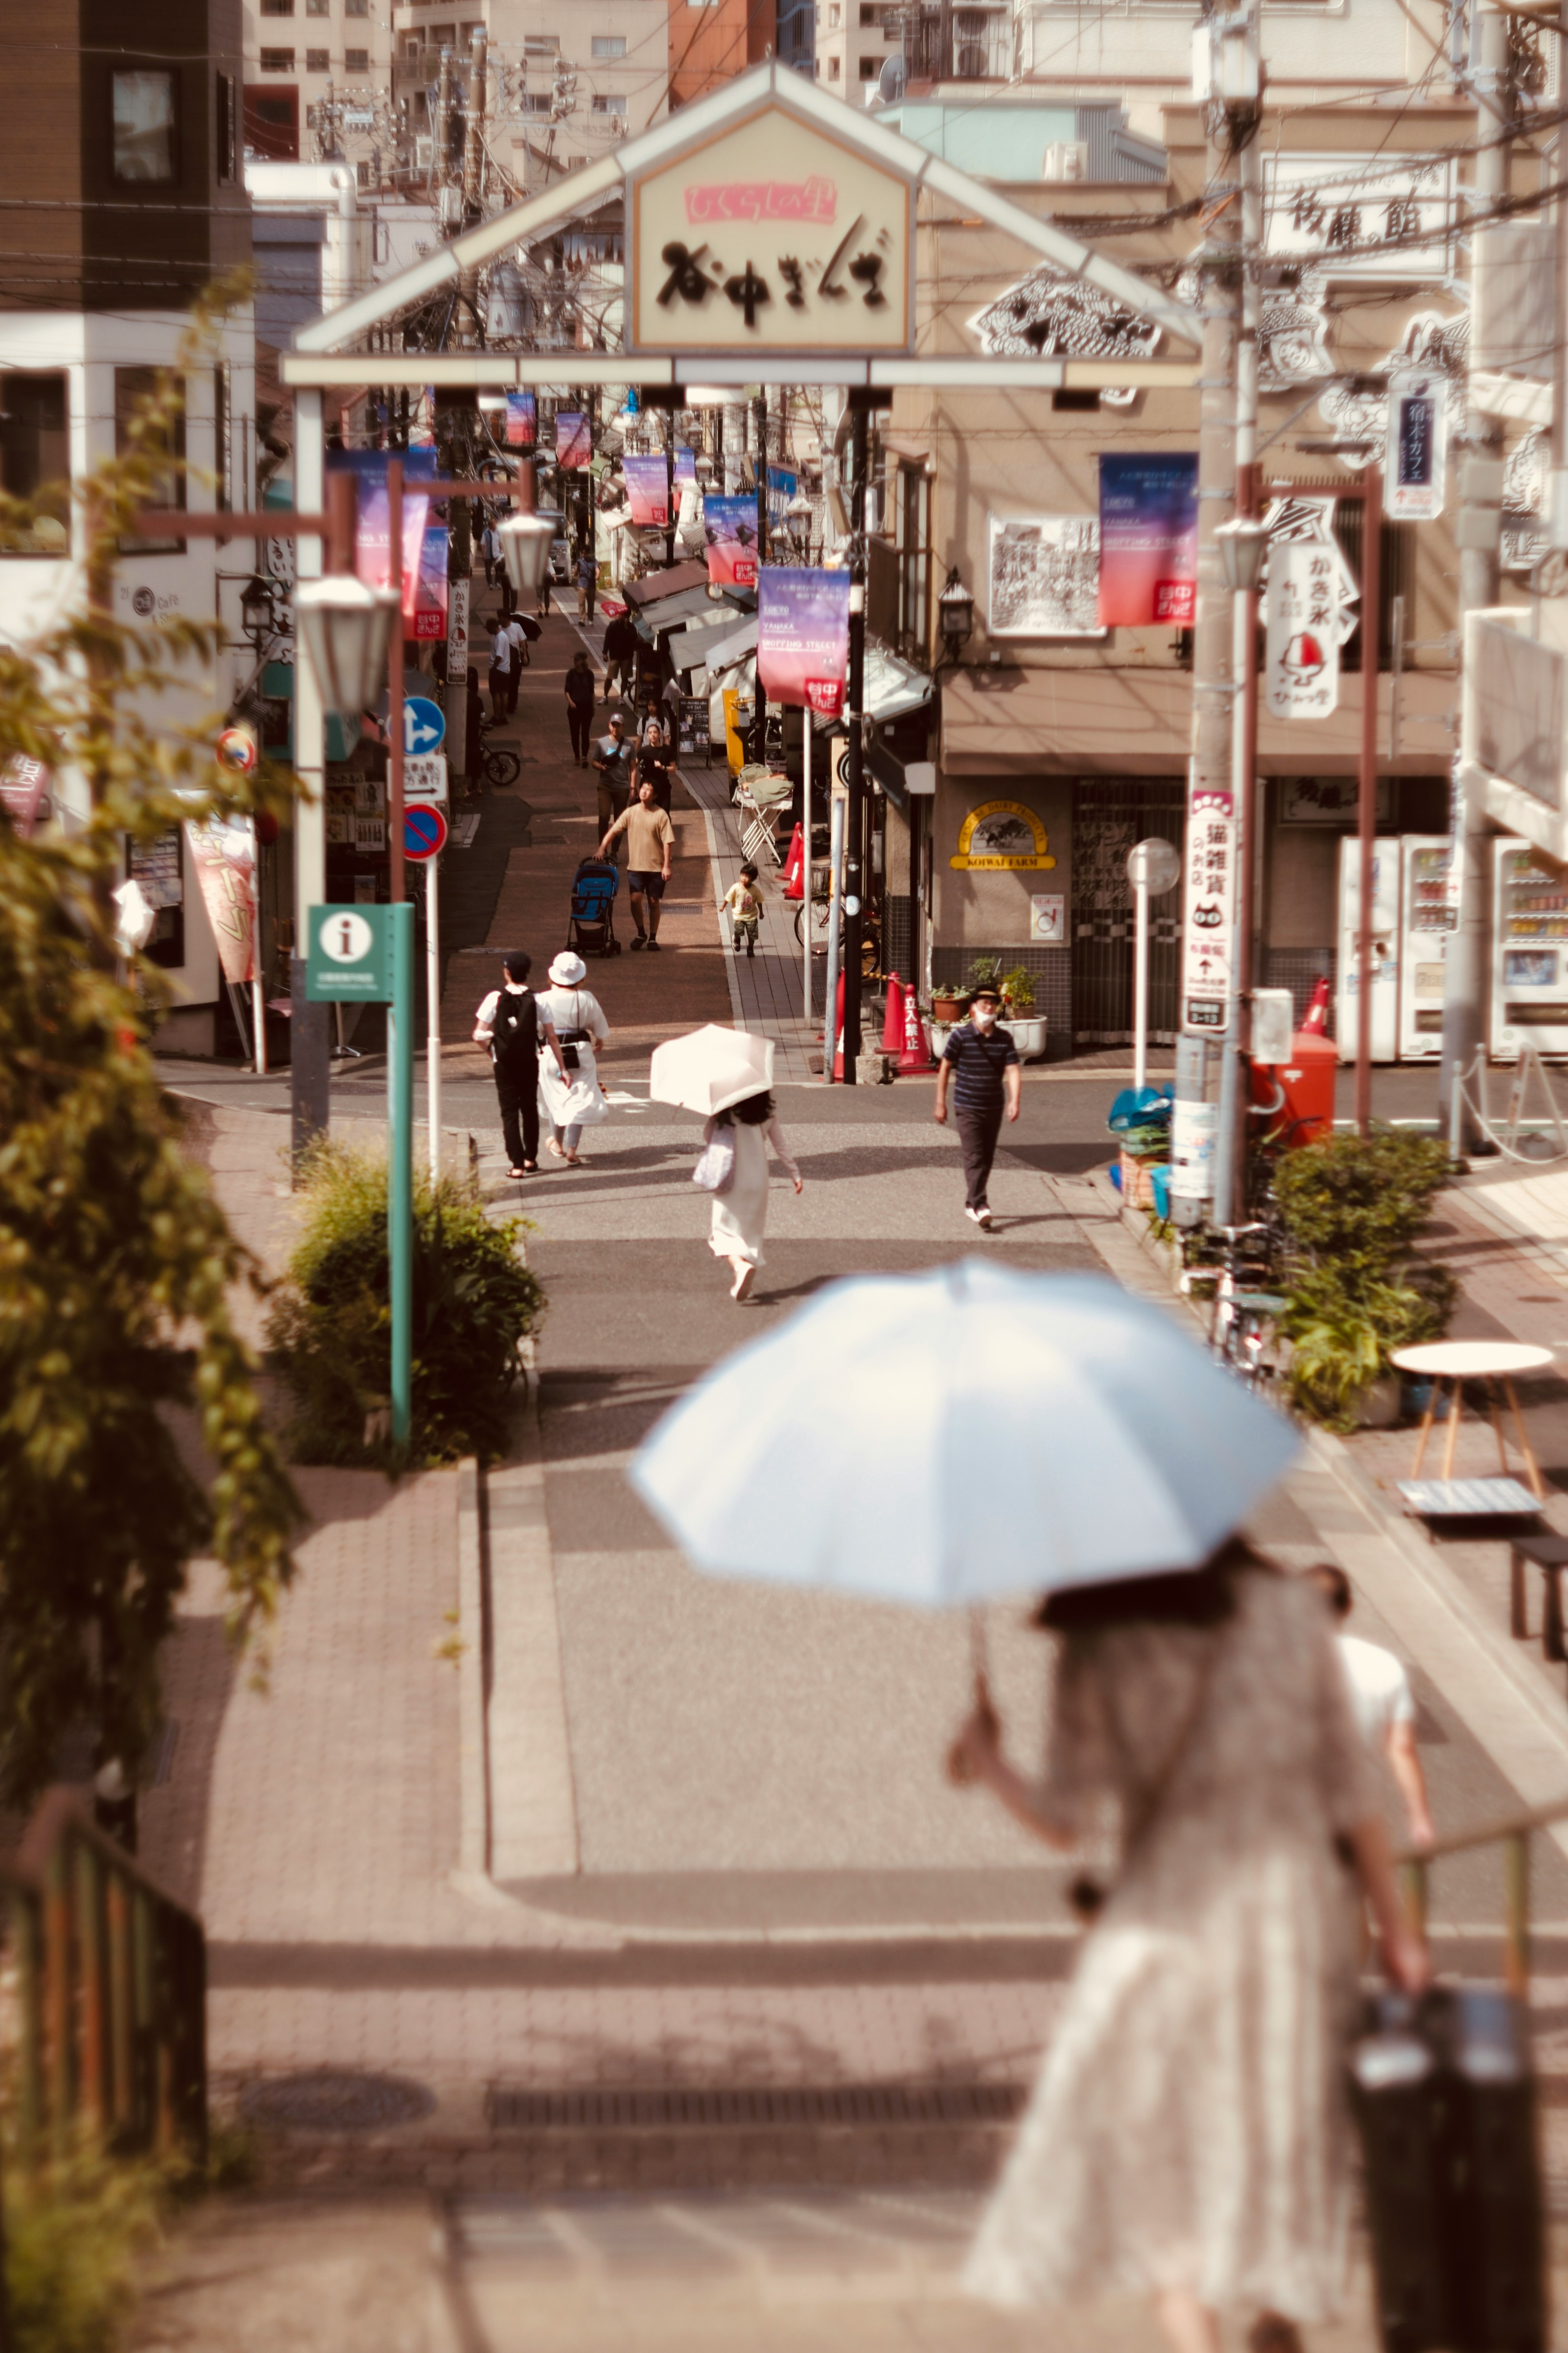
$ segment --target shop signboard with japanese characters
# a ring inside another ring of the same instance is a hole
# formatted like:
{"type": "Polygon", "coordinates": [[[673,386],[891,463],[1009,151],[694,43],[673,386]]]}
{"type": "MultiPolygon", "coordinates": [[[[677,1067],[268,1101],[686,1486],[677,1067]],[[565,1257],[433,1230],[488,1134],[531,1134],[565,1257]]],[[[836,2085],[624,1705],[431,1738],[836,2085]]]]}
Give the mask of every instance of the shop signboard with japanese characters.
{"type": "Polygon", "coordinates": [[[1182,987],[1182,1021],[1187,1031],[1218,1035],[1226,1028],[1233,953],[1236,899],[1236,828],[1230,793],[1197,790],[1191,794],[1187,825],[1182,987]]]}
{"type": "Polygon", "coordinates": [[[1429,522],[1440,517],[1444,505],[1447,418],[1447,378],[1429,368],[1407,368],[1396,372],[1389,381],[1384,480],[1385,512],[1393,522],[1429,522]]]}
{"type": "Polygon", "coordinates": [[[913,348],[913,188],[900,174],[771,103],[670,163],[637,177],[631,191],[632,244],[626,348],[641,353],[843,352],[888,355],[913,348]]]}
{"type": "Polygon", "coordinates": [[[1269,716],[1279,719],[1322,719],[1332,715],[1339,703],[1339,613],[1333,550],[1320,542],[1307,540],[1271,544],[1268,556],[1265,701],[1269,716]]]}
{"type": "Polygon", "coordinates": [[[1263,160],[1266,255],[1279,261],[1317,264],[1330,278],[1379,279],[1408,282],[1447,277],[1457,195],[1456,165],[1452,154],[1401,155],[1379,153],[1267,154],[1263,160]]]}

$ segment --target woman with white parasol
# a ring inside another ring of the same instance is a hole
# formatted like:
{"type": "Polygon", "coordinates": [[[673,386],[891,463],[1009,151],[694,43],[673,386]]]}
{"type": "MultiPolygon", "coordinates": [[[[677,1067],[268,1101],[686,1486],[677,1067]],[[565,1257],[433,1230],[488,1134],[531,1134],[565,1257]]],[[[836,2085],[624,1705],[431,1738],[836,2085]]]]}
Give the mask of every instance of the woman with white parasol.
{"type": "Polygon", "coordinates": [[[1037,1779],[1006,1763],[984,1676],[949,1761],[955,1780],[984,1783],[1036,1834],[1062,1848],[1118,1824],[1121,1865],[1109,1890],[1079,1886],[1090,1928],[1012,2154],[967,2265],[971,2292],[1009,2307],[1062,2306],[1129,2292],[1152,2295],[1174,2353],[1218,2353],[1221,2310],[1251,2319],[1254,2353],[1292,2353],[1299,2326],[1331,2316],[1342,2285],[1350,2187],[1344,2053],[1358,1988],[1358,1903],[1371,1905],[1387,1972],[1410,1992],[1427,1981],[1426,1950],[1405,1913],[1327,1612],[1314,1586],[1276,1570],[1235,1534],[1299,1451],[1297,1431],[1220,1369],[1167,1313],[1093,1275],[1026,1276],[973,1261],[922,1276],[863,1278],[832,1285],[776,1332],[730,1356],[666,1416],[631,1467],[632,1482],[700,1568],[928,1603],[971,1603],[1029,1589],[1048,1597],[1037,1620],[1058,1635],[1046,1770],[1037,1779]],[[753,1509],[759,1484],[780,1459],[811,1465],[811,1476],[772,1485],[767,1512],[753,1509]],[[973,1476],[975,1430],[985,1430],[986,1474],[973,1476]]]}
{"type": "Polygon", "coordinates": [[[702,1152],[695,1180],[713,1195],[709,1248],[731,1266],[731,1297],[738,1302],[747,1297],[763,1255],[768,1202],[770,1150],[784,1165],[798,1196],[804,1184],[777,1118],[771,1092],[773,1048],[770,1039],[710,1024],[704,1029],[656,1049],[650,1066],[650,1097],[706,1113],[702,1152]]]}
{"type": "Polygon", "coordinates": [[[609,1024],[595,995],[581,986],[587,976],[584,959],[569,950],[556,955],[548,972],[552,987],[538,996],[539,1021],[553,1028],[564,1069],[549,1060],[541,1061],[539,1089],[542,1109],[552,1130],[545,1148],[570,1166],[583,1166],[577,1149],[583,1126],[605,1121],[609,1113],[597,1077],[595,1046],[609,1039],[609,1024]]]}

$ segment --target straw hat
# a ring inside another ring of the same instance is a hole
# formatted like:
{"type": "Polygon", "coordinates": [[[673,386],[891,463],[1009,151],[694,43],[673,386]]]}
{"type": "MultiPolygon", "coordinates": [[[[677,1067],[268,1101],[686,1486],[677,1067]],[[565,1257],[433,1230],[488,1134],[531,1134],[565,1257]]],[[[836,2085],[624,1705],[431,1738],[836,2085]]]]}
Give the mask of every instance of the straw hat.
{"type": "Polygon", "coordinates": [[[586,965],[581,957],[570,951],[563,951],[553,960],[549,969],[549,978],[557,986],[575,988],[586,978],[586,965]]]}

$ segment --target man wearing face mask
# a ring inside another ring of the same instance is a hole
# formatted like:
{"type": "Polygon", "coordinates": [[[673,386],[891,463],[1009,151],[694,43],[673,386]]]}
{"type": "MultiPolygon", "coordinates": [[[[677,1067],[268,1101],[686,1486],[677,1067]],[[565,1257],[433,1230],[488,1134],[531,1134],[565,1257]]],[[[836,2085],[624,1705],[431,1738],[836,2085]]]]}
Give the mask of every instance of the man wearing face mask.
{"type": "Polygon", "coordinates": [[[1000,997],[997,989],[985,984],[972,993],[967,1020],[955,1025],[948,1038],[937,1075],[934,1116],[937,1124],[946,1124],[950,1074],[955,1074],[953,1095],[966,1182],[966,1217],[985,1230],[994,1223],[987,1201],[988,1183],[1005,1108],[1009,1123],[1017,1120],[1021,1100],[1021,1064],[1011,1034],[999,1024],[1000,997]]]}

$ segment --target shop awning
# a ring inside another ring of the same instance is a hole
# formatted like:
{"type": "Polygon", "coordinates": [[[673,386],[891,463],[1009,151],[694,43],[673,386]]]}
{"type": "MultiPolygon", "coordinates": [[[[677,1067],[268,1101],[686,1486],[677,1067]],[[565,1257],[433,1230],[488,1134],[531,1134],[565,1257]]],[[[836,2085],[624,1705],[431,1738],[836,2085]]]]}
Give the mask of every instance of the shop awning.
{"type": "Polygon", "coordinates": [[[755,650],[759,628],[755,615],[741,619],[738,625],[716,629],[698,629],[686,632],[680,638],[671,640],[668,649],[678,669],[689,669],[701,665],[711,674],[731,665],[755,650]]]}
{"type": "Polygon", "coordinates": [[[652,641],[669,631],[683,628],[693,620],[710,615],[725,621],[732,621],[740,608],[729,601],[711,599],[705,586],[689,590],[633,615],[641,636],[652,641]]]}
{"type": "Polygon", "coordinates": [[[705,560],[682,564],[649,575],[644,578],[629,585],[626,592],[628,603],[634,610],[644,610],[669,597],[697,587],[705,587],[709,577],[705,560]]]}
{"type": "Polygon", "coordinates": [[[864,697],[866,712],[875,723],[886,723],[927,704],[932,697],[933,681],[929,673],[901,660],[874,642],[867,642],[864,661],[864,697]]]}
{"type": "MultiPolygon", "coordinates": [[[[1191,745],[1191,674],[1185,671],[1097,665],[1046,670],[953,670],[942,681],[942,765],[951,775],[1106,774],[1128,776],[1184,773],[1191,745]]],[[[1390,757],[1390,705],[1394,681],[1385,673],[1378,679],[1380,773],[1400,775],[1447,773],[1452,751],[1450,714],[1457,714],[1459,688],[1454,674],[1408,671],[1398,680],[1398,746],[1390,757]]],[[[1355,775],[1360,762],[1362,676],[1350,673],[1340,680],[1340,708],[1329,720],[1284,722],[1260,717],[1258,765],[1261,775],[1355,775]]]]}

